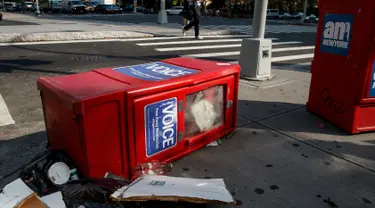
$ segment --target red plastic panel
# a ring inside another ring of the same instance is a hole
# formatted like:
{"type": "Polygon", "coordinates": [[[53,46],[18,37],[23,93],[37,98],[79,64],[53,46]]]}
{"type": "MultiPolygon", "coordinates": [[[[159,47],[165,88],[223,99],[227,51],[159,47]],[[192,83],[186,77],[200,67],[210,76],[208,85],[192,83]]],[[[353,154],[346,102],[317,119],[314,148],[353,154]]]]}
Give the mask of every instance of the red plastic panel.
{"type": "Polygon", "coordinates": [[[356,121],[357,119],[356,128],[355,132],[368,131],[374,131],[375,129],[375,105],[371,105],[369,106],[362,106],[357,108],[356,121]]]}
{"type": "MultiPolygon", "coordinates": [[[[373,45],[375,31],[375,27],[370,20],[375,18],[375,1],[369,0],[356,1],[348,0],[325,0],[319,2],[319,8],[320,12],[314,60],[313,61],[311,70],[312,74],[309,97],[307,105],[308,110],[325,118],[350,133],[356,133],[357,122],[362,123],[356,119],[364,118],[361,116],[357,116],[357,107],[365,103],[374,103],[375,99],[367,99],[370,79],[372,69],[369,65],[369,62],[373,62],[373,55],[374,48],[368,47],[373,45]]],[[[369,122],[368,126],[373,126],[369,122]]]]}
{"type": "Polygon", "coordinates": [[[87,112],[87,117],[85,117],[86,123],[85,122],[86,136],[87,162],[89,167],[90,167],[88,176],[96,178],[100,178],[104,177],[105,173],[109,172],[114,174],[123,176],[124,163],[123,162],[122,152],[124,151],[122,147],[123,138],[121,133],[122,129],[121,117],[123,117],[122,110],[123,106],[117,101],[111,101],[90,108],[87,112]]]}
{"type": "Polygon", "coordinates": [[[42,99],[44,114],[46,125],[46,129],[48,137],[49,148],[54,149],[65,150],[68,154],[79,167],[84,174],[88,174],[88,167],[86,163],[87,160],[86,155],[86,151],[82,143],[84,139],[80,136],[81,126],[77,121],[77,115],[64,106],[59,98],[55,95],[45,90],[42,94],[42,99]]]}

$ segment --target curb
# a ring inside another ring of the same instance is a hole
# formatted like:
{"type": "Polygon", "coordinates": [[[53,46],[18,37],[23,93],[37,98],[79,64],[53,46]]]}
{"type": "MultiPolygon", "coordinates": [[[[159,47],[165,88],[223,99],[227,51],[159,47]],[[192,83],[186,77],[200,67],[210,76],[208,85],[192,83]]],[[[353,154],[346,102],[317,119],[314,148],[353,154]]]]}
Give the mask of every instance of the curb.
{"type": "MultiPolygon", "coordinates": [[[[13,43],[32,42],[55,41],[62,41],[85,40],[91,40],[114,39],[125,39],[140,38],[163,37],[173,37],[180,36],[180,34],[174,33],[170,34],[166,33],[143,33],[139,32],[119,31],[96,31],[94,32],[61,32],[39,33],[30,33],[26,34],[14,33],[0,33],[0,43],[13,43]]],[[[246,35],[246,33],[241,32],[237,31],[227,30],[222,30],[224,31],[206,32],[202,31],[201,35],[206,36],[236,35],[246,35]]]]}
{"type": "Polygon", "coordinates": [[[136,32],[122,31],[96,31],[94,32],[62,32],[40,33],[30,33],[26,34],[14,33],[10,33],[0,34],[0,43],[5,43],[28,42],[52,41],[59,41],[82,40],[106,39],[123,39],[138,38],[142,38],[153,37],[153,34],[148,34],[136,32]]]}

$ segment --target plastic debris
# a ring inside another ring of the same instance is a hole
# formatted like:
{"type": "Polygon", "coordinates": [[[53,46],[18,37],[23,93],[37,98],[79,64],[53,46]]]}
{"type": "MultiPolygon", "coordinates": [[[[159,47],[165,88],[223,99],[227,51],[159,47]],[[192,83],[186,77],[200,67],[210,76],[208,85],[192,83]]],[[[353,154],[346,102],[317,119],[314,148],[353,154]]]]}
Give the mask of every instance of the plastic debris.
{"type": "Polygon", "coordinates": [[[141,176],[148,175],[165,175],[172,170],[173,165],[171,163],[167,163],[155,161],[150,162],[141,164],[135,166],[135,173],[132,179],[133,180],[134,180],[141,176]]]}
{"type": "Polygon", "coordinates": [[[212,142],[207,145],[208,146],[221,146],[222,144],[222,143],[221,139],[219,139],[217,140],[212,142]]]}

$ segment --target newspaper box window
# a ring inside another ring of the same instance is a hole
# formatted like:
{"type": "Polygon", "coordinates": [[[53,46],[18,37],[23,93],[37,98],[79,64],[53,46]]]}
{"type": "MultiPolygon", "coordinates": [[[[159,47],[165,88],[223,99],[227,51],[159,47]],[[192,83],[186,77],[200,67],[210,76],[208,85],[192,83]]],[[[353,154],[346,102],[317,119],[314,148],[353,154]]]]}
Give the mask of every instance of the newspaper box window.
{"type": "Polygon", "coordinates": [[[192,93],[187,95],[186,98],[185,124],[185,133],[186,137],[192,137],[207,131],[211,130],[220,126],[224,123],[224,105],[225,101],[224,96],[224,85],[220,85],[216,86],[210,87],[201,91],[192,93]]]}

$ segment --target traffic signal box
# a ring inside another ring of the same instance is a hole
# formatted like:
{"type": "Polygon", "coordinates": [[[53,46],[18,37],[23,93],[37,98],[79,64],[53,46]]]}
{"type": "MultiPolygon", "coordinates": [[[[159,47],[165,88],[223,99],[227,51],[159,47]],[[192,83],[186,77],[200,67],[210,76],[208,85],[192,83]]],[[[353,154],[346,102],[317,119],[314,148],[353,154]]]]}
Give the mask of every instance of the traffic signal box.
{"type": "Polygon", "coordinates": [[[320,0],[319,5],[320,12],[316,42],[315,55],[312,65],[311,71],[312,75],[311,81],[310,92],[307,107],[308,111],[315,113],[335,124],[349,133],[356,133],[375,130],[375,68],[374,64],[375,56],[375,25],[373,21],[375,18],[375,0],[320,0]]]}
{"type": "Polygon", "coordinates": [[[124,67],[99,69],[84,73],[64,76],[39,78],[37,82],[41,94],[48,138],[49,148],[65,150],[77,164],[85,176],[93,178],[101,178],[108,172],[130,179],[132,175],[132,169],[137,164],[156,160],[170,162],[188,154],[233,131],[236,126],[236,118],[240,67],[234,64],[214,62],[189,58],[175,58],[156,62],[124,67]]]}

